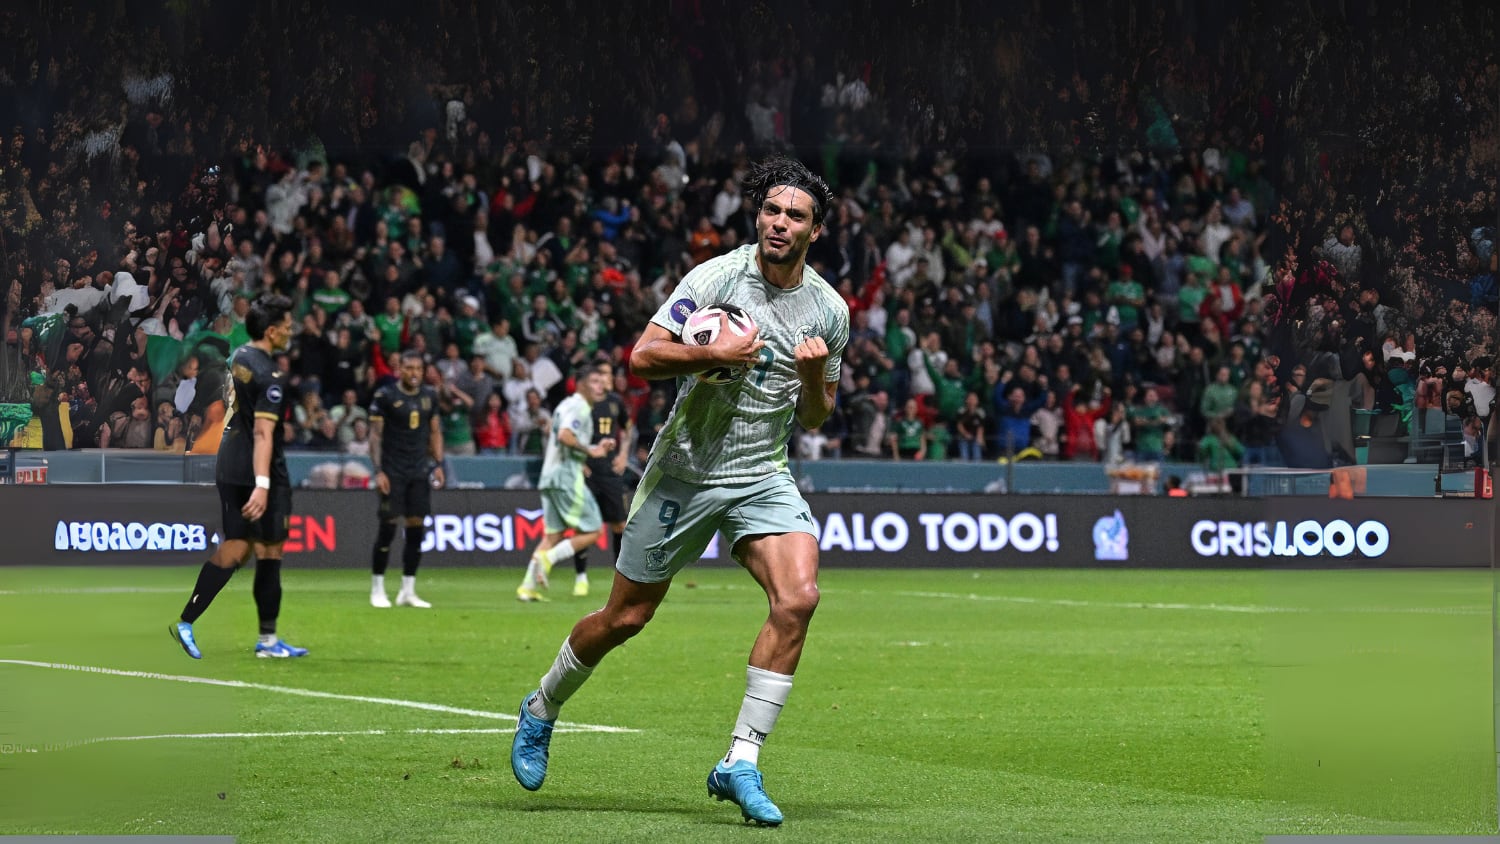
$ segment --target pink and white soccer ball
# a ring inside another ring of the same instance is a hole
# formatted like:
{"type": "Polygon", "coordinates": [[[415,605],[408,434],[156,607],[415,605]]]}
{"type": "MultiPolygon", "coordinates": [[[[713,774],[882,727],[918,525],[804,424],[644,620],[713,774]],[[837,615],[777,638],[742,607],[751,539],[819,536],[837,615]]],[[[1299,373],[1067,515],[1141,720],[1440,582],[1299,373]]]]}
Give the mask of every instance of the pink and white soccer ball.
{"type": "MultiPolygon", "coordinates": [[[[702,307],[690,314],[684,322],[682,341],[688,345],[707,346],[715,342],[721,331],[727,329],[737,336],[745,336],[755,330],[755,323],[748,313],[737,306],[726,303],[717,303],[702,307]]],[[[720,366],[698,373],[698,379],[713,385],[731,384],[743,378],[747,370],[745,366],[720,366]]]]}

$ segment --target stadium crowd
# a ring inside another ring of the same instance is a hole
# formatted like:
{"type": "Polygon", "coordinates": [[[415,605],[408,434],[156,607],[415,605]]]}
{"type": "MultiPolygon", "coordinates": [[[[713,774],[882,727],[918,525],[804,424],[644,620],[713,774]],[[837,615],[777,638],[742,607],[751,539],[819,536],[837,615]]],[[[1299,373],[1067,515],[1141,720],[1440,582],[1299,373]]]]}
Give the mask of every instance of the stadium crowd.
{"type": "MultiPolygon", "coordinates": [[[[1461,33],[1319,18],[1303,9],[1282,29],[1200,6],[1192,21],[1116,10],[1064,35],[1048,9],[1032,9],[990,55],[961,39],[944,71],[880,61],[851,41],[821,63],[791,44],[728,57],[708,49],[720,29],[693,2],[674,4],[662,49],[629,72],[623,46],[573,68],[559,46],[558,77],[546,90],[526,72],[525,51],[484,62],[483,34],[505,31],[504,13],[441,3],[433,18],[450,33],[473,29],[479,41],[431,37],[432,20],[277,19],[274,5],[232,25],[200,9],[192,26],[164,17],[146,48],[105,76],[81,50],[129,51],[105,18],[77,16],[70,39],[42,26],[29,30],[35,49],[4,66],[0,193],[6,267],[0,401],[30,404],[38,421],[19,440],[30,446],[212,451],[223,414],[224,359],[242,341],[249,299],[270,289],[293,297],[300,332],[281,361],[297,393],[286,436],[299,448],[360,455],[368,448],[367,402],[406,348],[423,352],[442,397],[446,452],[535,454],[576,364],[601,357],[623,363],[648,319],[692,268],[754,239],[754,212],[738,187],[749,161],[774,151],[798,156],[826,177],[838,198],[808,259],[847,301],[853,318],[837,412],[820,430],[798,432],[794,456],[934,460],[1043,459],[1325,466],[1356,461],[1350,433],[1364,411],[1411,430],[1416,412],[1437,409],[1461,419],[1470,456],[1484,439],[1495,392],[1497,110],[1493,11],[1461,33]],[[1394,86],[1366,110],[1340,95],[1377,70],[1394,86]],[[1331,56],[1266,71],[1254,58],[1298,55],[1322,42],[1331,56]],[[277,39],[289,40],[300,74],[266,59],[277,39]],[[260,52],[200,49],[241,35],[260,52]],[[1408,72],[1445,55],[1452,73],[1408,72]],[[591,84],[599,106],[565,93],[591,84]],[[1154,77],[1131,58],[1155,50],[1154,77]],[[1058,72],[1072,53],[1089,55],[1076,71],[1058,72]]],[[[619,366],[616,388],[634,410],[642,458],[665,419],[675,385],[642,381],[619,366]]],[[[552,11],[524,24],[536,39],[565,24],[552,11]]],[[[647,28],[612,12],[577,26],[647,28]]],[[[1410,4],[1383,11],[1399,23],[1422,14],[1410,4]]]]}

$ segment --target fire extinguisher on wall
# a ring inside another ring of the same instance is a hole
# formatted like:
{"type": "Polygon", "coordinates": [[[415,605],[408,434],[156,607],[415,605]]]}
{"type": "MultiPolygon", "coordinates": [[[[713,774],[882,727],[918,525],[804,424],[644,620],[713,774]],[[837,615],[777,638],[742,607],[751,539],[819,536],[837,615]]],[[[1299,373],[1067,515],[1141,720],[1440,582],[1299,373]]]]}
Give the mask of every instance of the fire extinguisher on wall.
{"type": "Polygon", "coordinates": [[[1481,499],[1493,499],[1493,481],[1491,473],[1486,469],[1482,467],[1476,467],[1474,485],[1475,497],[1481,499]]]}

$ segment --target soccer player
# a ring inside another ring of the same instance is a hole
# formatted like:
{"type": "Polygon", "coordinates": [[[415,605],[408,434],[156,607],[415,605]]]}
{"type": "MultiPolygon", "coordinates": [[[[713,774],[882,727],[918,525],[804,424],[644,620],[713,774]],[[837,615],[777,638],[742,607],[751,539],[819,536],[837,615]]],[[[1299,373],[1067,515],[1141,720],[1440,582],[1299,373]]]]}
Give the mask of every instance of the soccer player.
{"type": "Polygon", "coordinates": [[[385,588],[384,577],[398,523],[404,520],[403,575],[395,605],[429,609],[432,605],[418,596],[414,587],[426,530],[424,518],[431,514],[431,485],[442,485],[443,438],[435,390],[423,384],[425,364],[421,353],[410,349],[400,357],[399,382],[377,390],[370,408],[370,457],[375,470],[375,484],[379,494],[378,527],[372,557],[371,606],[389,609],[392,605],[385,588]]]}
{"type": "Polygon", "coordinates": [[[254,654],[262,658],[291,658],[305,656],[309,650],[282,642],[276,631],[282,595],[280,572],[283,544],[287,536],[291,505],[291,485],[283,451],[284,379],[272,356],[287,347],[293,333],[290,300],[280,295],[265,295],[252,304],[244,324],[252,341],[236,351],[230,363],[234,404],[219,446],[216,467],[216,482],[222,507],[223,540],[198,575],[196,586],[178,621],[169,626],[170,634],[193,659],[202,659],[192,626],[253,551],[256,557],[253,592],[258,611],[260,636],[254,654]]]}
{"type": "Polygon", "coordinates": [[[596,367],[582,367],[575,373],[575,392],[559,404],[552,420],[539,484],[543,504],[545,533],[529,562],[523,581],[517,589],[517,600],[528,602],[544,600],[540,592],[548,587],[548,577],[554,565],[581,557],[598,538],[602,524],[599,506],[586,486],[584,475],[585,460],[605,457],[611,453],[617,442],[611,436],[592,444],[593,424],[590,409],[606,395],[606,377],[596,367]],[[575,535],[565,539],[563,533],[572,528],[575,535]]]}
{"type": "MultiPolygon", "coordinates": [[[[617,443],[613,452],[587,461],[586,483],[599,508],[603,522],[609,526],[612,537],[611,547],[614,561],[618,561],[620,545],[626,517],[624,493],[624,472],[628,459],[633,423],[623,397],[612,389],[607,389],[606,396],[592,406],[593,439],[598,443],[609,437],[617,443]]],[[[589,590],[585,555],[579,555],[574,557],[576,573],[573,594],[576,598],[586,596],[589,590]]],[[[607,385],[614,385],[614,366],[607,360],[601,360],[595,365],[607,385]]]]}
{"type": "Polygon", "coordinates": [[[698,557],[717,531],[722,531],[733,556],[752,575],[768,597],[769,615],[750,651],[746,689],[727,753],[708,774],[709,795],[736,803],[747,820],[775,826],[784,816],[765,792],[757,758],[788,696],[818,595],[818,550],[810,513],[788,470],[787,443],[794,419],[807,429],[819,428],[833,408],[850,321],[844,300],[805,262],[808,247],[820,234],[833,197],[825,183],[796,161],[776,157],[753,166],[744,187],[757,206],[757,241],[695,267],[655,315],[632,352],[631,370],[648,379],[682,378],[676,403],[652,450],[626,526],[612,591],[604,608],[579,620],[537,689],[523,700],[512,749],[512,770],[524,789],[537,790],[545,779],[551,733],[560,709],[611,651],[642,630],[664,598],[675,574],[698,557]],[[727,302],[747,311],[760,328],[743,336],[724,330],[710,346],[689,346],[679,340],[685,318],[701,305],[727,302]],[[723,387],[696,381],[693,374],[725,365],[750,367],[744,377],[723,387]]]}

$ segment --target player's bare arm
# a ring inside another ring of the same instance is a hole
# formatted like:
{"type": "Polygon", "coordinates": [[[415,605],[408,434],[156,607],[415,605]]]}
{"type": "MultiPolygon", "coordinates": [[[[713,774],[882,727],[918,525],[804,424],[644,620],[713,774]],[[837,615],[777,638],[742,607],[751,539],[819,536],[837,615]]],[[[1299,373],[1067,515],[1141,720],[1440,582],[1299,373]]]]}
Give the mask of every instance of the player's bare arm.
{"type": "MultiPolygon", "coordinates": [[[[443,459],[443,439],[440,419],[433,415],[430,425],[429,446],[429,455],[435,464],[432,474],[434,484],[440,487],[446,483],[442,466],[443,459]]],[[[372,455],[374,450],[372,445],[372,455]]]]}
{"type": "MultiPolygon", "coordinates": [[[[623,473],[628,464],[628,449],[622,447],[613,458],[612,470],[617,474],[623,473]]],[[[620,444],[627,444],[633,441],[635,427],[632,419],[623,428],[618,439],[620,444]]]]}
{"type": "MultiPolygon", "coordinates": [[[[277,420],[258,417],[254,421],[253,440],[253,463],[254,473],[257,479],[270,477],[277,420]]],[[[263,485],[258,481],[256,486],[242,510],[242,514],[250,521],[257,521],[265,514],[269,495],[268,483],[263,485]]]]}
{"type": "Polygon", "coordinates": [[[606,438],[597,443],[586,447],[582,445],[572,430],[564,428],[558,435],[558,442],[565,447],[583,453],[592,458],[601,458],[607,456],[614,446],[616,442],[614,438],[606,438]]]}
{"type": "Polygon", "coordinates": [[[825,341],[820,337],[813,336],[805,339],[795,348],[795,366],[802,388],[799,394],[796,413],[798,422],[805,428],[810,430],[821,426],[834,409],[838,385],[837,381],[825,381],[826,364],[830,353],[825,341]]]}
{"type": "Polygon", "coordinates": [[[682,343],[678,337],[659,325],[653,323],[648,325],[631,354],[630,365],[634,373],[648,380],[660,380],[695,374],[717,366],[752,366],[759,362],[759,353],[765,344],[759,337],[759,329],[755,328],[741,336],[732,331],[721,330],[714,343],[707,346],[692,346],[682,343]]]}
{"type": "Polygon", "coordinates": [[[372,416],[370,420],[369,447],[369,455],[376,474],[374,480],[377,488],[382,495],[389,495],[390,485],[389,478],[383,471],[381,461],[381,452],[384,421],[383,416],[372,416]]]}

